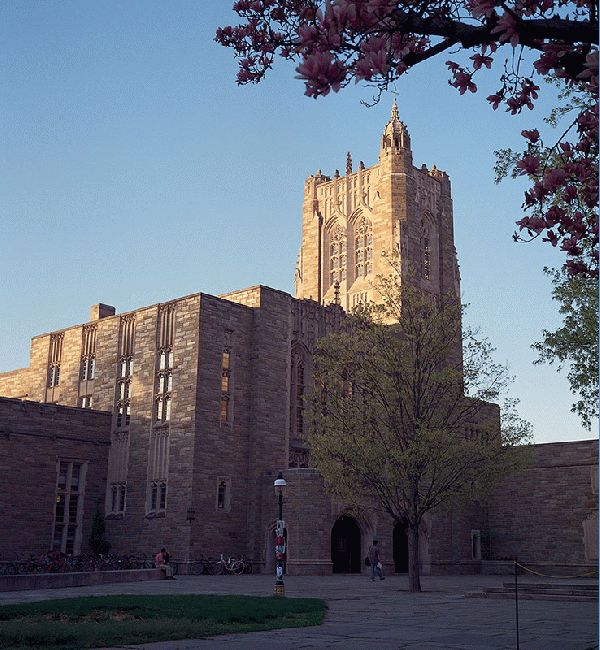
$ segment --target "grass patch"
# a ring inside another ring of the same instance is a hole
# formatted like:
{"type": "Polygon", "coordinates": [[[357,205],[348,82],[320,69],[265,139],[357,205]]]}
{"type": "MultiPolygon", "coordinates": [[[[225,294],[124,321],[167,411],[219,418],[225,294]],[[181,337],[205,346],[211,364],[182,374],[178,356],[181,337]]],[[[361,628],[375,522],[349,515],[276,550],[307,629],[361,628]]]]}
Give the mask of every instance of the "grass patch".
{"type": "Polygon", "coordinates": [[[28,648],[66,650],[204,637],[224,634],[317,625],[322,622],[327,607],[321,599],[235,596],[180,595],[168,596],[134,596],[122,595],[65,599],[0,607],[0,648],[28,648]]]}

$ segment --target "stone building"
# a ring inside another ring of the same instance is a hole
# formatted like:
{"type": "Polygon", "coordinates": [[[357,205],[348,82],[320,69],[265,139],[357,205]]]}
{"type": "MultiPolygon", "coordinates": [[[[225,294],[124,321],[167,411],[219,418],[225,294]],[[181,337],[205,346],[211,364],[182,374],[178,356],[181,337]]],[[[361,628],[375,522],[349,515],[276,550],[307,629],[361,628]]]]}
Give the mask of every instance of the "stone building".
{"type": "Polygon", "coordinates": [[[2,521],[0,528],[0,559],[14,560],[16,553],[39,554],[53,547],[70,553],[86,547],[90,534],[93,517],[97,508],[102,512],[106,483],[108,454],[110,445],[110,413],[16,399],[0,398],[0,514],[2,521]]]}
{"type": "MultiPolygon", "coordinates": [[[[312,357],[317,339],[339,326],[344,313],[363,301],[378,300],[371,283],[377,273],[387,273],[385,251],[399,251],[403,281],[415,282],[432,293],[461,295],[454,236],[450,181],[444,171],[413,166],[410,138],[395,106],[382,135],[378,164],[354,171],[348,154],[346,176],[325,177],[320,171],[305,182],[301,246],[296,274],[296,297],[261,285],[219,296],[198,293],[119,315],[109,304],[94,305],[88,322],[32,338],[29,368],[0,374],[0,394],[12,399],[0,401],[0,463],[21,453],[18,438],[45,428],[45,438],[30,438],[27,471],[0,477],[1,492],[25,499],[35,499],[36,461],[45,468],[38,486],[41,505],[28,523],[31,534],[16,539],[0,536],[0,555],[52,546],[77,553],[86,547],[86,532],[94,500],[101,499],[114,552],[151,553],[164,544],[180,559],[243,553],[254,559],[258,569],[273,569],[273,528],[276,511],[272,480],[282,469],[289,484],[285,513],[288,541],[287,571],[291,574],[360,571],[366,547],[376,534],[391,569],[405,570],[407,549],[403,528],[373,514],[357,519],[325,495],[321,475],[310,467],[303,398],[310,385],[312,357]],[[77,465],[88,502],[74,516],[80,525],[71,536],[63,532],[64,510],[51,506],[77,465]],[[70,449],[62,443],[64,435],[79,439],[70,449]]],[[[509,507],[521,489],[535,494],[536,479],[526,472],[487,505],[470,504],[458,512],[437,513],[426,521],[421,550],[422,571],[481,571],[482,541],[493,527],[497,555],[516,551],[510,537],[521,523],[509,507]]],[[[597,497],[583,474],[594,469],[593,443],[558,450],[582,466],[575,481],[565,468],[543,484],[546,502],[569,481],[577,506],[569,521],[597,516],[597,497]]],[[[539,558],[540,541],[552,536],[557,518],[539,517],[533,532],[518,536],[520,557],[539,558]]],[[[581,529],[570,537],[568,555],[580,561],[592,561],[590,534],[581,529]]],[[[498,422],[498,407],[489,403],[484,416],[498,422]]],[[[552,556],[551,542],[541,545],[552,556]]],[[[553,453],[540,452],[540,458],[548,459],[553,453]]]]}

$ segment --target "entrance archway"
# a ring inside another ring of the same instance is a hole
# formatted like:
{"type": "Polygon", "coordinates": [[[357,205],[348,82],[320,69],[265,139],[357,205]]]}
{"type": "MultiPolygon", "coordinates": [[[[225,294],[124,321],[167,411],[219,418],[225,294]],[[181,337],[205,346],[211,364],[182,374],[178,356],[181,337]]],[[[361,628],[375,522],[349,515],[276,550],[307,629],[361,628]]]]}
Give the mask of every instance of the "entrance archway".
{"type": "Polygon", "coordinates": [[[331,557],[334,573],[360,573],[361,569],[361,534],[360,529],[355,519],[348,515],[343,515],[337,519],[332,529],[331,538],[331,557]]]}
{"type": "Polygon", "coordinates": [[[395,524],[393,531],[393,556],[396,573],[408,573],[408,538],[403,524],[399,522],[395,524]]]}

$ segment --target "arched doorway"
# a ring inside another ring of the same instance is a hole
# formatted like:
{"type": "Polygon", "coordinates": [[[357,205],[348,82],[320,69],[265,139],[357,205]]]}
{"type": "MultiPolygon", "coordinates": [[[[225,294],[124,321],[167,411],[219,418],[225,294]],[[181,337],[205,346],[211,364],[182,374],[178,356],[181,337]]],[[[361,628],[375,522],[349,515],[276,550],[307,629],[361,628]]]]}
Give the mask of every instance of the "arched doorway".
{"type": "Polygon", "coordinates": [[[355,519],[348,515],[343,515],[337,519],[332,529],[331,538],[331,557],[334,573],[360,573],[361,569],[361,536],[360,529],[355,519]]]}
{"type": "Polygon", "coordinates": [[[393,528],[393,556],[396,573],[408,573],[408,540],[405,528],[403,524],[398,521],[393,528]]]}

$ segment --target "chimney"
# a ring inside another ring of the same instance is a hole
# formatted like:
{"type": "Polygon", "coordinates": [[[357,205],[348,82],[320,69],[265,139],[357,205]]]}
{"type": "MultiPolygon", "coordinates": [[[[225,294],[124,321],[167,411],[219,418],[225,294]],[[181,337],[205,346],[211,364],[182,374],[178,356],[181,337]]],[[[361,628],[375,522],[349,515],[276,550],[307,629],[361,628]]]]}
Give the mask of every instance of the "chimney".
{"type": "Polygon", "coordinates": [[[92,305],[90,309],[90,321],[95,321],[107,317],[115,315],[116,311],[115,307],[101,303],[97,303],[99,304],[92,305]]]}

